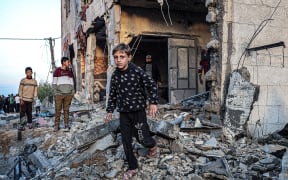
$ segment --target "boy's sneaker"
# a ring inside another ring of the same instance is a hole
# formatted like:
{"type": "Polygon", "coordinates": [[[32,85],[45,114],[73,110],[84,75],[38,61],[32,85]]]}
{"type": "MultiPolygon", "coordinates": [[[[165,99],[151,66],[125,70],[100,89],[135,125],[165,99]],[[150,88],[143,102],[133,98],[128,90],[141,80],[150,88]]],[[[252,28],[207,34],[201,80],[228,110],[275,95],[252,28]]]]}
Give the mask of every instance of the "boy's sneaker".
{"type": "Polygon", "coordinates": [[[155,147],[149,149],[148,157],[151,158],[156,158],[157,156],[157,146],[153,146],[155,147]]]}
{"type": "Polygon", "coordinates": [[[64,126],[66,127],[62,130],[65,132],[69,132],[70,131],[70,127],[68,126],[64,126]]]}
{"type": "Polygon", "coordinates": [[[123,179],[125,180],[129,180],[133,178],[133,177],[137,175],[137,169],[133,169],[135,170],[127,170],[124,174],[123,179]]]}
{"type": "Polygon", "coordinates": [[[56,132],[60,130],[60,128],[59,127],[55,127],[53,131],[54,132],[56,132]]]}
{"type": "Polygon", "coordinates": [[[25,131],[25,126],[23,125],[19,125],[18,128],[18,130],[23,131],[25,131]]]}
{"type": "Polygon", "coordinates": [[[32,123],[28,123],[27,125],[29,129],[32,129],[33,127],[32,123]]]}

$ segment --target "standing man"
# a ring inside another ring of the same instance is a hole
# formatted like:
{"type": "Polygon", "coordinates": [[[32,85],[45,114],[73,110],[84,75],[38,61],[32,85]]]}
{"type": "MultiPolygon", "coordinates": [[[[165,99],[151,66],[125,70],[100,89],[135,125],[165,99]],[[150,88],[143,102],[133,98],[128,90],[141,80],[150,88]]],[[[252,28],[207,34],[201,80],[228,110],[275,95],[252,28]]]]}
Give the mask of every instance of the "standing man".
{"type": "Polygon", "coordinates": [[[36,112],[36,116],[39,116],[40,111],[41,109],[40,110],[41,104],[41,102],[39,98],[37,97],[35,104],[35,107],[34,105],[36,112]]]}
{"type": "Polygon", "coordinates": [[[15,110],[16,108],[16,113],[20,112],[20,99],[19,94],[16,94],[15,99],[16,107],[15,110]]]}
{"type": "Polygon", "coordinates": [[[149,157],[155,157],[157,153],[156,143],[149,133],[149,127],[147,123],[146,110],[146,96],[145,94],[147,91],[149,104],[149,113],[152,117],[156,117],[158,98],[156,84],[151,77],[146,74],[141,68],[130,62],[131,58],[131,51],[128,45],[121,43],[114,48],[112,52],[114,57],[114,60],[117,67],[112,76],[107,108],[106,107],[107,115],[105,121],[106,123],[112,119],[112,115],[117,105],[117,109],[120,113],[120,128],[124,150],[129,167],[124,175],[124,179],[130,179],[137,174],[138,163],[136,158],[133,153],[132,142],[132,136],[135,136],[138,142],[142,144],[144,147],[149,148],[149,157]]]}
{"type": "Polygon", "coordinates": [[[18,92],[20,99],[20,130],[25,130],[24,127],[25,124],[24,123],[22,120],[26,113],[28,124],[27,124],[30,130],[32,127],[32,103],[35,102],[35,101],[37,97],[37,81],[34,79],[32,79],[32,74],[33,72],[31,67],[26,67],[25,71],[26,75],[26,77],[21,80],[20,83],[18,92]]]}
{"type": "MultiPolygon", "coordinates": [[[[204,77],[205,75],[209,70],[210,68],[210,53],[208,52],[204,49],[201,51],[201,55],[200,68],[198,70],[198,76],[201,84],[203,84],[202,74],[204,71],[204,77]]],[[[205,80],[205,90],[208,91],[209,91],[211,86],[211,82],[205,80]]]]}
{"type": "Polygon", "coordinates": [[[69,119],[69,110],[74,93],[73,76],[73,74],[70,67],[71,67],[71,63],[68,57],[62,57],[61,60],[61,67],[56,68],[56,69],[53,74],[53,80],[52,84],[53,88],[55,103],[55,121],[54,130],[55,132],[59,130],[60,130],[60,119],[62,107],[63,107],[64,119],[65,131],[69,131],[70,130],[69,119]]]}
{"type": "Polygon", "coordinates": [[[144,69],[147,74],[151,77],[152,77],[155,82],[156,82],[157,86],[159,86],[161,82],[161,78],[160,71],[158,64],[155,62],[153,60],[151,55],[146,55],[145,64],[145,65],[144,69]]]}

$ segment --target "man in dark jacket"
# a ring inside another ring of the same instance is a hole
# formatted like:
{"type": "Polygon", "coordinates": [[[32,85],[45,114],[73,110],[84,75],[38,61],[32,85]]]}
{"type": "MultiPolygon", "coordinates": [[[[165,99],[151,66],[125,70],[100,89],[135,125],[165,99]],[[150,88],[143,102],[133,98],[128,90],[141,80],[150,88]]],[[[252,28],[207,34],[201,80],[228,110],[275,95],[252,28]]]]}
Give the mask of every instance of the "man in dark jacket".
{"type": "Polygon", "coordinates": [[[137,141],[145,147],[149,148],[149,156],[155,157],[157,153],[156,141],[149,135],[149,127],[147,123],[146,110],[146,97],[148,97],[149,105],[149,113],[152,117],[156,117],[158,99],[157,94],[157,89],[156,84],[151,77],[146,74],[141,68],[130,62],[131,58],[131,51],[128,45],[120,44],[113,49],[114,60],[117,67],[112,75],[111,80],[110,91],[108,101],[106,122],[112,120],[112,114],[117,107],[120,114],[120,128],[124,150],[129,167],[127,171],[124,175],[124,179],[129,179],[137,174],[137,169],[138,167],[137,160],[133,153],[132,142],[132,136],[136,137],[137,141]],[[147,91],[148,96],[144,95],[147,91]]]}
{"type": "Polygon", "coordinates": [[[153,60],[151,55],[146,55],[144,70],[150,77],[152,77],[155,82],[156,82],[157,86],[161,83],[161,76],[160,69],[157,63],[153,61],[153,60]]]}

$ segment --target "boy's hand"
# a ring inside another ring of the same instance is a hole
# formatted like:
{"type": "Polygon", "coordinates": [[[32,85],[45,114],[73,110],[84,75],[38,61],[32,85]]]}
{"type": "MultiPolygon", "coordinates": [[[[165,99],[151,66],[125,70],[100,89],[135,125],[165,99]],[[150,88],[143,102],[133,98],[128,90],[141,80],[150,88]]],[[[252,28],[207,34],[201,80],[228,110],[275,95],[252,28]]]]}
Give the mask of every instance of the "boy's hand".
{"type": "Polygon", "coordinates": [[[157,105],[153,104],[150,104],[149,107],[149,115],[153,118],[157,117],[156,116],[157,110],[158,110],[157,105]]]}
{"type": "Polygon", "coordinates": [[[106,117],[104,121],[106,123],[107,123],[112,120],[112,113],[107,113],[106,117]]]}
{"type": "Polygon", "coordinates": [[[22,105],[24,105],[24,102],[21,98],[20,103],[22,105]]]}

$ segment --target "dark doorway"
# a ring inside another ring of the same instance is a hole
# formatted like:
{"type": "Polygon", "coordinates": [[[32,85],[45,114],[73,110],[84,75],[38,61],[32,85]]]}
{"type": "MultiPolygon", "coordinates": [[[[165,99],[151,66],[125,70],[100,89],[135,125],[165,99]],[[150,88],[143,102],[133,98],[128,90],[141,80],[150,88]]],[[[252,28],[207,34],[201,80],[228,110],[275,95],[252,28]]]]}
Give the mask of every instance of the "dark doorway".
{"type": "Polygon", "coordinates": [[[129,45],[132,49],[132,53],[133,57],[132,62],[141,67],[142,68],[144,68],[146,55],[151,55],[154,62],[158,65],[160,72],[161,82],[158,87],[158,91],[159,101],[160,104],[164,104],[168,102],[168,53],[167,39],[166,37],[144,36],[138,36],[134,38],[133,39],[129,45]]]}

